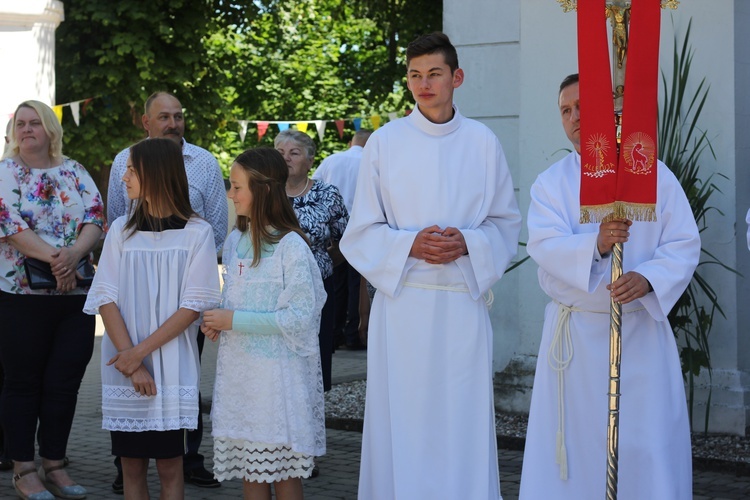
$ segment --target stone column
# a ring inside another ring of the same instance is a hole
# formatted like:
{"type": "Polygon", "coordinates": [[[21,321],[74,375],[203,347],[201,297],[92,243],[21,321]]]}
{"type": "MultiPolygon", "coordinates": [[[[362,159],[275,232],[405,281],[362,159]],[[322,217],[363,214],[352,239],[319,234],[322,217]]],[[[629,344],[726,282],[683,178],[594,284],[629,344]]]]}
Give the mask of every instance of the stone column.
{"type": "Polygon", "coordinates": [[[55,29],[64,19],[64,9],[63,2],[56,0],[26,0],[22,1],[0,1],[0,60],[3,61],[4,76],[0,82],[0,120],[4,127],[6,118],[13,113],[19,103],[29,99],[35,99],[51,105],[55,104],[55,29]]]}

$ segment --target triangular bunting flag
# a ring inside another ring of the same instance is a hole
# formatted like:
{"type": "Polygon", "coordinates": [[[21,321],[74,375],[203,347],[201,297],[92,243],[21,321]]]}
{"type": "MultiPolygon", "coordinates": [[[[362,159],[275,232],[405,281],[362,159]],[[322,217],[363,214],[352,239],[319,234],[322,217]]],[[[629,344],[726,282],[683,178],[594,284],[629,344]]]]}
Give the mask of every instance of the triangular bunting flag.
{"type": "Polygon", "coordinates": [[[309,122],[298,122],[296,125],[298,130],[304,133],[306,132],[308,128],[309,122]]]}
{"type": "Polygon", "coordinates": [[[259,121],[258,123],[257,121],[258,135],[258,140],[260,143],[260,141],[265,134],[269,126],[269,122],[263,121],[259,121]]]}
{"type": "Polygon", "coordinates": [[[82,113],[85,117],[86,113],[88,104],[93,100],[93,98],[89,98],[83,101],[84,102],[82,108],[82,113]]]}
{"type": "Polygon", "coordinates": [[[318,136],[320,141],[323,141],[324,132],[326,125],[326,121],[324,120],[316,120],[313,122],[315,125],[317,130],[318,136]]]}
{"type": "Polygon", "coordinates": [[[344,120],[335,120],[335,124],[338,130],[339,136],[341,140],[343,138],[344,124],[344,120]]]}
{"type": "Polygon", "coordinates": [[[246,136],[248,124],[248,120],[239,120],[240,128],[240,136],[241,142],[245,143],[244,142],[246,136]]]}
{"type": "Polygon", "coordinates": [[[370,120],[372,124],[374,130],[377,130],[380,126],[381,121],[381,117],[378,115],[374,115],[370,117],[370,120]]]}
{"type": "Polygon", "coordinates": [[[55,114],[59,122],[61,123],[62,119],[63,106],[61,105],[56,105],[54,106],[53,107],[53,111],[55,114]]]}
{"type": "Polygon", "coordinates": [[[74,121],[77,126],[79,126],[80,116],[80,102],[82,101],[78,101],[70,103],[70,108],[73,115],[74,121]]]}
{"type": "Polygon", "coordinates": [[[353,123],[355,131],[359,131],[361,127],[361,124],[362,118],[353,118],[353,123]]]}
{"type": "Polygon", "coordinates": [[[280,132],[289,129],[290,124],[285,122],[285,123],[278,122],[277,125],[280,132]]]}
{"type": "Polygon", "coordinates": [[[393,121],[393,120],[397,119],[397,113],[395,112],[389,112],[388,115],[389,121],[393,121]]]}
{"type": "Polygon", "coordinates": [[[411,114],[412,110],[413,109],[408,109],[406,110],[405,111],[405,116],[409,116],[411,114]]]}

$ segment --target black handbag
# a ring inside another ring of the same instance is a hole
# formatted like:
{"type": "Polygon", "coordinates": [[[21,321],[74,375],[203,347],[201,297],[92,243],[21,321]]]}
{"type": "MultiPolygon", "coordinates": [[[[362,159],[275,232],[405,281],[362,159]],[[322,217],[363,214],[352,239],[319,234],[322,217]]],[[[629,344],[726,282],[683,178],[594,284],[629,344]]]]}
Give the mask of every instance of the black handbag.
{"type": "MultiPolygon", "coordinates": [[[[32,290],[47,289],[53,289],[57,288],[57,281],[51,270],[51,264],[38,259],[26,257],[24,261],[24,267],[28,285],[32,290]]],[[[90,262],[87,255],[79,261],[76,270],[84,279],[77,279],[77,287],[91,286],[95,272],[93,266],[90,262]]]]}

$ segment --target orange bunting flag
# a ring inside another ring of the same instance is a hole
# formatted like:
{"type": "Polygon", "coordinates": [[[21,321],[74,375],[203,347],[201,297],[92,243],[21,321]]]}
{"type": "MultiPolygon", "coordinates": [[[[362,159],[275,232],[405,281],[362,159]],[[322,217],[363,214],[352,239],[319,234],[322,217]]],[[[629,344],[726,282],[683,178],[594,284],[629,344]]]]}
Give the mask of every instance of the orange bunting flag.
{"type": "Polygon", "coordinates": [[[621,136],[621,144],[618,151],[609,58],[605,0],[589,0],[577,3],[578,22],[579,89],[581,113],[581,160],[580,223],[601,222],[613,217],[645,221],[655,221],[657,170],[656,136],[660,11],[660,0],[633,0],[631,4],[628,58],[625,73],[621,136]]]}

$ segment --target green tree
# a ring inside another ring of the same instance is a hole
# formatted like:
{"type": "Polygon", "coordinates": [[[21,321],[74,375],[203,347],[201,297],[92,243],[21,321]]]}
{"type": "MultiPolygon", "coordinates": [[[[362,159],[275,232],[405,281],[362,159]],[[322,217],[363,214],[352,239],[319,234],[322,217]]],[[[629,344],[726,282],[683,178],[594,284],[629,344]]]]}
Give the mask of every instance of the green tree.
{"type": "MultiPolygon", "coordinates": [[[[105,191],[109,166],[116,153],[146,135],[139,124],[144,100],[155,90],[167,90],[178,96],[186,110],[188,140],[212,151],[226,170],[237,153],[258,143],[255,129],[251,127],[243,144],[238,119],[335,119],[403,111],[407,104],[403,84],[404,45],[417,34],[439,29],[443,4],[434,0],[372,0],[360,3],[341,0],[248,0],[231,2],[224,0],[166,0],[105,2],[93,0],[69,0],[65,2],[66,19],[57,30],[56,68],[58,101],[63,103],[93,97],[77,128],[69,117],[64,118],[66,153],[84,163],[93,173],[101,190],[105,191]]],[[[318,145],[322,156],[345,147],[331,122],[323,143],[318,145]]],[[[260,143],[269,144],[276,132],[271,129],[260,143]]]]}

